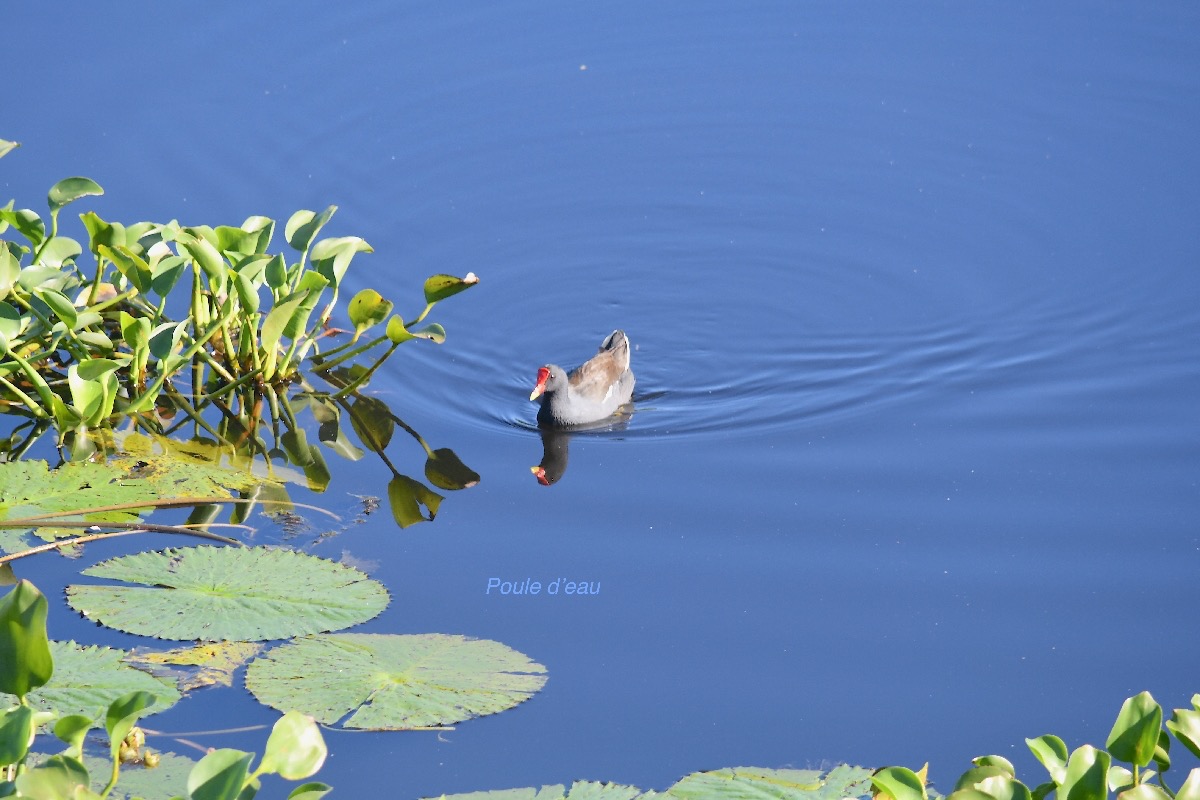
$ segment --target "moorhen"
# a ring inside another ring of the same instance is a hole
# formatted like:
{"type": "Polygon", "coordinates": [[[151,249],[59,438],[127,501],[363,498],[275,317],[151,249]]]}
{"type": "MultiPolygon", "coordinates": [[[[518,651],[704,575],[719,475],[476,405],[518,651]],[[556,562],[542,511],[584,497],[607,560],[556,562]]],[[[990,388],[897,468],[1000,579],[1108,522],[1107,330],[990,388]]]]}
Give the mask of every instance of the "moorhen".
{"type": "Polygon", "coordinates": [[[558,365],[544,365],[538,371],[536,385],[530,396],[530,400],[540,399],[541,406],[536,416],[540,427],[567,427],[599,422],[611,416],[623,405],[631,400],[635,380],[630,368],[629,342],[623,330],[617,330],[604,339],[596,356],[568,374],[558,365]]]}

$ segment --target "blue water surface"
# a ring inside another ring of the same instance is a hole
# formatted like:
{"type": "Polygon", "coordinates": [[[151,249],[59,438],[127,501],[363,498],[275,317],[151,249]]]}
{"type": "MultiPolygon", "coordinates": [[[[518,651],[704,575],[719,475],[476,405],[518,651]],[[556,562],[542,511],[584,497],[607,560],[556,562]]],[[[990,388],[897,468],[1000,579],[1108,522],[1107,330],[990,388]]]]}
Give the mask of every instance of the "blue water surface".
{"type": "MultiPolygon", "coordinates": [[[[367,285],[384,291],[407,317],[421,310],[420,283],[431,272],[478,273],[480,285],[434,310],[450,334],[444,346],[406,343],[369,387],[434,447],[450,447],[482,477],[479,486],[448,494],[435,521],[400,531],[383,512],[309,550],[364,565],[393,592],[393,605],[363,631],[457,633],[500,640],[548,666],[547,688],[521,707],[440,733],[327,734],[333,755],[320,777],[349,798],[399,784],[402,797],[597,779],[662,789],[692,770],[737,766],[930,765],[944,792],[975,755],[1009,755],[1032,785],[1042,779],[1022,740],[1048,732],[1101,746],[1123,698],[1147,688],[1168,708],[1190,703],[1200,661],[1200,261],[1200,7],[1190,4],[601,3],[367,3],[353,4],[18,6],[4,11],[8,68],[0,135],[24,145],[0,161],[0,199],[35,208],[59,177],[89,175],[107,191],[88,205],[106,219],[222,224],[338,204],[332,235],[362,235],[376,251],[355,259],[344,296],[367,285]],[[619,326],[635,344],[636,410],[627,425],[570,439],[568,469],[547,489],[528,472],[543,456],[527,396],[540,363],[578,364],[619,326]],[[594,582],[596,596],[506,596],[486,591],[490,579],[594,582]]],[[[238,688],[203,692],[153,722],[166,731],[274,720],[238,688]]],[[[352,464],[327,454],[337,473],[325,495],[295,497],[344,510],[361,494],[383,495],[390,473],[373,456],[352,464]]],[[[59,602],[50,615],[53,636],[111,642],[59,602]]],[[[39,583],[74,582],[80,562],[22,566],[39,583]]],[[[419,477],[424,455],[402,436],[392,456],[419,477]]],[[[262,733],[204,739],[205,744],[262,748],[262,733]]],[[[87,564],[115,554],[105,545],[88,548],[87,564]]]]}

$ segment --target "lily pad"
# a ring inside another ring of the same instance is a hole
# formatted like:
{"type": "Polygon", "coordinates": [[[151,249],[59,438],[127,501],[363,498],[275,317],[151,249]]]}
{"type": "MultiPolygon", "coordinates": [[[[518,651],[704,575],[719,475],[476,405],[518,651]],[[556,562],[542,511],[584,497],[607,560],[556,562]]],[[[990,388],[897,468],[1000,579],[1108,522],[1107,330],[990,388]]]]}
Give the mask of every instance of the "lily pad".
{"type": "Polygon", "coordinates": [[[292,551],[262,547],[242,548],[204,546],[135,554],[112,559],[85,570],[82,574],[137,584],[142,586],[71,585],[67,590],[69,604],[87,618],[126,632],[166,639],[213,641],[260,641],[345,628],[373,618],[389,604],[387,589],[355,568],[292,551]]]}
{"type": "Polygon", "coordinates": [[[633,800],[633,798],[653,798],[662,796],[654,792],[643,793],[636,787],[618,784],[587,781],[578,781],[571,785],[569,793],[563,784],[504,790],[484,791],[440,796],[448,800],[593,800],[633,800]]]}
{"type": "Polygon", "coordinates": [[[446,725],[508,709],[528,699],[546,684],[545,667],[499,642],[442,634],[400,635],[356,634],[314,635],[276,648],[249,665],[245,685],[261,702],[278,709],[297,709],[328,725],[340,722],[347,728],[394,730],[446,725]]]}
{"type": "MultiPolygon", "coordinates": [[[[125,504],[130,508],[63,515],[59,519],[98,523],[135,521],[153,509],[149,505],[139,508],[135,504],[183,498],[228,498],[232,489],[246,489],[266,483],[277,485],[246,470],[228,469],[180,455],[146,453],[143,457],[123,456],[104,462],[71,462],[51,471],[46,461],[22,461],[6,464],[0,472],[0,521],[125,504]]],[[[49,521],[43,525],[26,527],[48,542],[63,536],[79,534],[79,530],[56,527],[49,521]]],[[[0,537],[0,547],[9,553],[26,547],[23,533],[0,537]]]]}
{"type": "MultiPolygon", "coordinates": [[[[54,672],[49,682],[28,695],[31,705],[40,710],[54,711],[58,716],[82,714],[103,724],[107,708],[112,701],[132,691],[147,691],[157,697],[151,712],[158,713],[174,705],[180,698],[180,694],[172,683],[163,681],[122,663],[126,651],[98,646],[85,647],[72,642],[51,642],[51,649],[54,665],[54,672]]],[[[8,703],[11,696],[0,694],[3,703],[8,703]]]]}
{"type": "Polygon", "coordinates": [[[652,791],[643,792],[636,787],[617,784],[582,781],[575,782],[567,793],[562,784],[514,789],[477,792],[440,796],[446,800],[593,800],[650,800],[654,798],[701,798],[708,800],[833,800],[867,797],[872,793],[869,769],[841,764],[826,773],[816,770],[770,769],[741,767],[694,773],[683,778],[664,793],[652,791]]]}
{"type": "Polygon", "coordinates": [[[781,800],[832,800],[869,795],[871,770],[842,764],[826,773],[817,770],[773,769],[739,767],[694,773],[685,777],[667,790],[666,795],[673,798],[703,798],[707,800],[742,800],[746,798],[777,798],[781,800]]]}

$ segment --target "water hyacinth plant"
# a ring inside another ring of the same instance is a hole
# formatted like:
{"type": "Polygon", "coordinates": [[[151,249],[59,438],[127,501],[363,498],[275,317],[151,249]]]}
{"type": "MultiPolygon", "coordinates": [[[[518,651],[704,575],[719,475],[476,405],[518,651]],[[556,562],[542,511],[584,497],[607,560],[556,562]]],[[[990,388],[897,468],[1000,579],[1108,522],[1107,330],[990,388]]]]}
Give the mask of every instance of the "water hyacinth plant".
{"type": "Polygon", "coordinates": [[[102,426],[115,415],[134,415],[156,430],[155,411],[180,410],[197,421],[203,408],[213,406],[225,413],[234,402],[258,412],[265,401],[277,412],[279,390],[297,380],[306,359],[323,373],[386,342],[391,344],[368,368],[357,367],[353,380],[338,383],[339,397],[353,392],[402,343],[412,339],[445,340],[441,325],[423,323],[435,304],[476,284],[475,276],[434,275],[424,282],[425,307],[409,322],[392,313],[393,304],[373,289],[363,289],[348,303],[348,317],[354,328],[349,342],[322,353],[322,342],[334,332],[329,325],[347,269],[356,255],[373,251],[366,241],[356,236],[317,238],[337,209],[295,212],[282,228],[290,253],[269,253],[277,222],[255,215],[238,226],[186,226],[176,222],[123,224],[104,220],[91,211],[79,215],[88,234],[86,244],[59,234],[59,214],[66,205],[104,192],[93,180],[77,177],[60,181],[49,190],[49,223],[31,209],[0,208],[0,404],[8,410],[55,423],[60,432],[102,426]],[[384,334],[360,345],[362,333],[383,324],[384,334]]]}

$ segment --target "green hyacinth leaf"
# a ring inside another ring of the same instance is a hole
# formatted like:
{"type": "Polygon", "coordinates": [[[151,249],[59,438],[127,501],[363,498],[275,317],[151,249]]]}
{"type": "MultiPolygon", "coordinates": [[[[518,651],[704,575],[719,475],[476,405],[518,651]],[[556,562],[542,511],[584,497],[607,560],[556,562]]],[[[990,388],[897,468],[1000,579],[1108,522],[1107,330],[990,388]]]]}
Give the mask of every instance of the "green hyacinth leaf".
{"type": "Polygon", "coordinates": [[[312,635],[276,648],[252,663],[247,671],[246,686],[261,702],[278,709],[294,709],[314,717],[320,723],[357,729],[394,730],[446,725],[508,709],[530,698],[546,684],[546,668],[524,655],[496,641],[441,634],[401,635],[363,634],[312,635]]]}
{"type": "Polygon", "coordinates": [[[316,773],[324,763],[328,752],[319,728],[313,718],[295,711],[289,711],[274,724],[264,752],[260,768],[264,773],[277,774],[287,780],[302,780],[316,773]]]}
{"type": "Polygon", "coordinates": [[[249,766],[254,757],[253,753],[230,749],[219,749],[209,753],[197,763],[189,775],[187,783],[188,796],[193,800],[228,800],[248,796],[241,792],[249,773],[249,766]]]}
{"type": "Polygon", "coordinates": [[[51,211],[55,213],[68,204],[85,196],[95,196],[104,194],[104,190],[94,181],[85,177],[72,177],[61,180],[52,187],[48,195],[48,203],[51,211]]]}
{"type": "Polygon", "coordinates": [[[393,304],[373,289],[363,289],[354,296],[347,307],[347,314],[351,322],[356,327],[355,340],[366,330],[386,319],[392,310],[393,304]]]}
{"type": "Polygon", "coordinates": [[[15,764],[25,758],[37,727],[34,717],[35,713],[29,706],[16,705],[0,712],[0,765],[15,764]]]}
{"type": "Polygon", "coordinates": [[[427,304],[432,304],[464,291],[477,284],[480,279],[473,273],[469,273],[463,279],[451,275],[443,274],[433,275],[426,280],[424,286],[424,292],[427,304]]]}
{"type": "Polygon", "coordinates": [[[13,783],[19,797],[44,799],[75,798],[80,796],[76,791],[86,791],[89,783],[89,775],[82,762],[70,756],[60,754],[49,757],[36,766],[19,775],[13,783]]]}
{"type": "Polygon", "coordinates": [[[307,210],[296,211],[285,225],[285,238],[290,246],[297,250],[302,252],[306,251],[319,231],[327,224],[337,210],[337,206],[332,205],[319,213],[307,210]]]}
{"type": "Polygon", "coordinates": [[[1032,739],[1026,739],[1026,744],[1035,756],[1047,770],[1053,782],[1061,785],[1065,779],[1069,752],[1062,739],[1052,734],[1048,734],[1032,739]]]}
{"type": "Polygon", "coordinates": [[[259,641],[341,629],[369,620],[382,612],[390,600],[385,588],[355,568],[293,551],[260,547],[245,548],[204,546],[135,554],[112,559],[85,570],[84,575],[133,584],[113,586],[73,585],[67,588],[68,603],[86,617],[122,631],[164,639],[214,641],[259,641]]]}
{"type": "Polygon", "coordinates": [[[398,315],[393,315],[389,320],[386,329],[386,334],[389,340],[394,344],[398,344],[415,338],[405,327],[402,318],[398,315]]]}
{"type": "Polygon", "coordinates": [[[373,252],[373,248],[364,240],[359,237],[352,236],[323,239],[312,248],[311,261],[316,271],[327,279],[330,285],[338,287],[350,263],[356,253],[363,252],[373,252]]]}
{"type": "Polygon", "coordinates": [[[82,247],[77,241],[69,237],[55,236],[48,241],[41,251],[38,259],[40,264],[58,269],[70,262],[82,253],[82,247]]]}
{"type": "Polygon", "coordinates": [[[35,292],[36,296],[70,329],[74,329],[78,320],[78,312],[67,297],[54,289],[42,288],[35,292]]]}
{"type": "Polygon", "coordinates": [[[416,330],[408,331],[413,338],[420,338],[430,340],[437,344],[445,343],[446,333],[443,327],[437,323],[432,323],[416,330]]]}
{"type": "Polygon", "coordinates": [[[19,261],[8,248],[0,245],[0,300],[7,297],[20,278],[21,267],[19,261]]]}
{"type": "Polygon", "coordinates": [[[29,580],[20,580],[0,601],[0,688],[0,692],[23,698],[49,681],[55,670],[46,627],[48,603],[43,594],[29,580]]]}
{"type": "Polygon", "coordinates": [[[1196,756],[1200,758],[1200,710],[1190,709],[1175,709],[1171,719],[1166,722],[1165,727],[1196,756]]]}
{"type": "Polygon", "coordinates": [[[35,211],[28,209],[0,209],[0,221],[11,225],[35,247],[39,246],[45,238],[45,223],[35,211]]]}
{"type": "MultiPolygon", "coordinates": [[[[171,681],[158,679],[122,663],[126,651],[97,646],[84,646],[71,642],[50,642],[50,651],[54,665],[53,675],[47,683],[28,695],[29,702],[36,710],[52,712],[55,716],[80,715],[90,719],[103,721],[112,702],[132,692],[147,692],[155,697],[154,711],[159,713],[179,701],[180,694],[171,681]]],[[[0,694],[0,701],[8,701],[4,694],[0,694]]]]}
{"type": "Polygon", "coordinates": [[[100,252],[99,247],[103,245],[112,248],[126,246],[128,242],[125,226],[116,222],[108,223],[91,210],[79,216],[89,234],[89,248],[91,252],[98,255],[100,252]]]}
{"type": "Polygon", "coordinates": [[[1065,778],[1056,794],[1071,800],[1107,800],[1108,792],[1107,780],[1111,761],[1111,755],[1090,745],[1083,745],[1075,750],[1068,760],[1065,778]]]}
{"type": "Polygon", "coordinates": [[[1125,700],[1107,740],[1107,749],[1115,759],[1141,767],[1147,766],[1154,756],[1162,724],[1162,709],[1149,692],[1144,691],[1125,700]]]}

